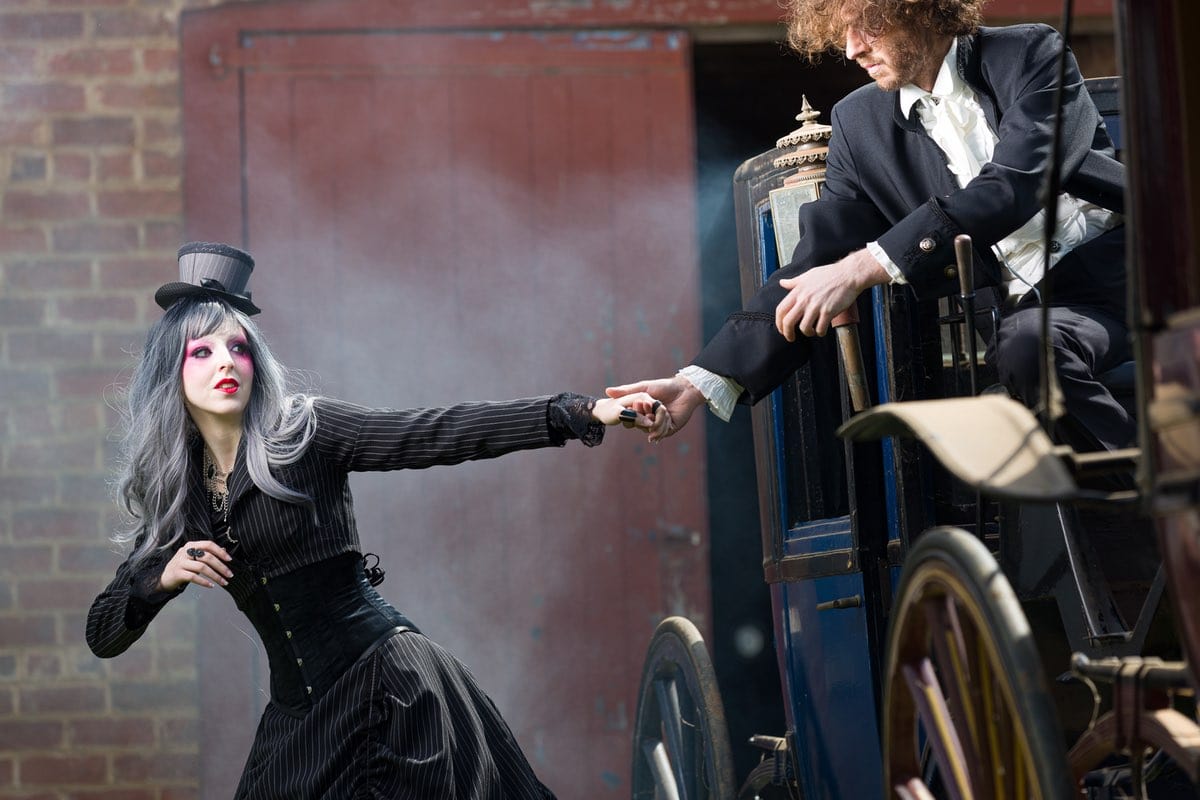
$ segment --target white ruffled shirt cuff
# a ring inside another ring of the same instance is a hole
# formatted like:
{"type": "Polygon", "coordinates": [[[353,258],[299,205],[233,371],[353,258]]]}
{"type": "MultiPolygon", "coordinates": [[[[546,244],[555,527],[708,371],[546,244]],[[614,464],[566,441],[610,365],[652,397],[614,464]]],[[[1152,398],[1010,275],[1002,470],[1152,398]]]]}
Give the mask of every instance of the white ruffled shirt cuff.
{"type": "Polygon", "coordinates": [[[704,395],[708,407],[713,414],[726,423],[730,420],[738,399],[744,391],[743,387],[734,380],[711,372],[695,365],[689,365],[679,370],[676,374],[692,383],[704,395]]]}
{"type": "Polygon", "coordinates": [[[899,267],[890,258],[880,245],[875,241],[867,243],[866,248],[871,255],[881,264],[890,277],[893,283],[902,284],[907,284],[906,279],[899,267]]]}

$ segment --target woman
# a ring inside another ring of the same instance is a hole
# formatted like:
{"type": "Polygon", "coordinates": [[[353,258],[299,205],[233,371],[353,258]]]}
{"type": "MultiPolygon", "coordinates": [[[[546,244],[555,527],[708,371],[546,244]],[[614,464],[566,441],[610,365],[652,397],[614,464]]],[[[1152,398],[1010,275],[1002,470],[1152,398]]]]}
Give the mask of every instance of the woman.
{"type": "Polygon", "coordinates": [[[589,447],[601,442],[605,426],[620,422],[659,432],[668,424],[665,410],[646,394],[599,400],[568,394],[498,403],[467,403],[441,409],[371,410],[334,399],[288,394],[284,373],[249,317],[258,311],[244,290],[254,263],[248,254],[226,245],[191,242],[179,250],[181,281],[161,287],[155,298],[167,311],[152,327],[130,385],[119,499],[134,523],[118,540],[133,543],[132,552],[88,613],[87,642],[97,657],[116,657],[138,639],[159,610],[190,585],[226,588],[254,625],[269,655],[271,692],[238,788],[237,798],[552,798],[535,776],[502,718],[462,664],[424,636],[374,590],[383,571],[364,565],[346,479],[351,471],[418,468],[484,458],[581,439],[589,447]]]}

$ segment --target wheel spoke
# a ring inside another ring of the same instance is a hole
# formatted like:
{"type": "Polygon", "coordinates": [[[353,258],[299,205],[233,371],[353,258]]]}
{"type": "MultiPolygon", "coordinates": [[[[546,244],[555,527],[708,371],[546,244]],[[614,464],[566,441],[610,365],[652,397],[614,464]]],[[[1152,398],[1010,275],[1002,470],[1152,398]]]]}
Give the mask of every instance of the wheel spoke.
{"type": "Polygon", "coordinates": [[[681,800],[666,748],[661,740],[645,739],[642,742],[642,749],[655,783],[655,800],[681,800]]]}
{"type": "Polygon", "coordinates": [[[991,665],[987,659],[982,640],[976,639],[976,646],[980,694],[983,705],[983,714],[988,743],[988,755],[990,760],[993,791],[993,796],[1000,798],[1007,797],[1008,767],[1009,763],[1007,741],[1002,746],[1001,737],[1001,721],[998,716],[995,693],[999,687],[994,686],[991,665]]]}
{"type": "Polygon", "coordinates": [[[913,778],[905,784],[896,786],[895,790],[900,800],[937,800],[934,796],[919,778],[913,778]]]}
{"type": "Polygon", "coordinates": [[[1027,773],[1026,764],[1023,755],[1019,753],[1015,753],[1014,764],[1014,781],[1013,788],[1015,789],[1014,800],[1025,800],[1029,797],[1028,788],[1030,777],[1027,773]]]}
{"type": "MultiPolygon", "coordinates": [[[[971,777],[984,775],[983,759],[979,749],[980,727],[975,705],[973,673],[966,649],[966,636],[953,597],[947,594],[934,596],[924,604],[924,614],[929,631],[933,651],[939,667],[938,674],[945,690],[944,695],[951,720],[959,723],[955,726],[970,785],[976,785],[971,777]]],[[[977,800],[991,800],[990,785],[986,783],[977,787],[977,800]]]]}
{"type": "Polygon", "coordinates": [[[953,663],[953,669],[956,680],[956,695],[962,706],[973,747],[980,739],[979,721],[977,715],[972,689],[976,686],[974,673],[971,667],[966,646],[967,634],[960,620],[957,607],[952,597],[945,597],[944,610],[947,621],[947,628],[945,636],[947,650],[953,663]]]}
{"type": "Polygon", "coordinates": [[[953,800],[973,800],[969,778],[965,765],[960,741],[931,661],[924,657],[916,669],[908,665],[903,665],[903,674],[917,708],[917,712],[944,777],[946,788],[953,800]]]}
{"type": "Polygon", "coordinates": [[[660,677],[654,681],[654,692],[659,709],[670,766],[674,771],[679,800],[688,800],[691,793],[687,778],[691,773],[691,763],[685,743],[682,714],[678,687],[673,677],[660,677]]]}

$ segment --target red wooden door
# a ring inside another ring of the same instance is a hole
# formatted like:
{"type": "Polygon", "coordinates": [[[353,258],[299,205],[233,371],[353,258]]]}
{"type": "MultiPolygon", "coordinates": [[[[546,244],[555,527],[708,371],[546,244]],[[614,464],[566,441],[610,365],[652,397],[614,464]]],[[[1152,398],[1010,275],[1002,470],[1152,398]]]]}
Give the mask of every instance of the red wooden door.
{"type": "MultiPolygon", "coordinates": [[[[317,391],[370,405],[410,406],[572,391],[596,394],[611,382],[669,373],[697,350],[699,332],[688,36],[674,31],[288,31],[239,35],[237,49],[204,46],[205,31],[185,29],[185,53],[208,53],[204,62],[184,59],[188,237],[242,242],[259,260],[252,286],[264,330],[285,362],[308,371],[317,391]]],[[[656,448],[618,427],[596,451],[578,446],[417,473],[354,476],[356,511],[365,549],[379,553],[389,574],[382,593],[471,666],[506,716],[542,779],[564,799],[628,796],[630,732],[643,649],[658,618],[680,612],[704,623],[708,610],[702,425],[695,426],[656,448]]],[[[228,797],[264,699],[260,655],[236,630],[231,605],[206,601],[201,610],[203,750],[206,797],[228,797]]]]}

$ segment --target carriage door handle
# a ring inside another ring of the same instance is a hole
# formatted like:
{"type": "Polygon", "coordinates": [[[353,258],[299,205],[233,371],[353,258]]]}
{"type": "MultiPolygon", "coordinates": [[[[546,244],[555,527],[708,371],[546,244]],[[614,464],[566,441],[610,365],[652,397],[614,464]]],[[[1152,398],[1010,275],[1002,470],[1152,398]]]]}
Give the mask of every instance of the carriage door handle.
{"type": "Polygon", "coordinates": [[[862,595],[855,595],[819,603],[815,607],[817,611],[832,610],[837,609],[861,607],[863,603],[862,595]]]}

